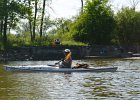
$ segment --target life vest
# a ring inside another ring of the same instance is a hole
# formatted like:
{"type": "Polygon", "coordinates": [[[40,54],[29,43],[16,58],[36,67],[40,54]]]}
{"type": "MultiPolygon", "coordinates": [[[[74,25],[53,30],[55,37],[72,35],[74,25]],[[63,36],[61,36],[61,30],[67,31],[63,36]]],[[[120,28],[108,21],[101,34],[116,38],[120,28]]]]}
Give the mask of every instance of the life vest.
{"type": "Polygon", "coordinates": [[[67,55],[65,58],[65,60],[68,60],[71,56],[71,52],[68,54],[67,55]]]}

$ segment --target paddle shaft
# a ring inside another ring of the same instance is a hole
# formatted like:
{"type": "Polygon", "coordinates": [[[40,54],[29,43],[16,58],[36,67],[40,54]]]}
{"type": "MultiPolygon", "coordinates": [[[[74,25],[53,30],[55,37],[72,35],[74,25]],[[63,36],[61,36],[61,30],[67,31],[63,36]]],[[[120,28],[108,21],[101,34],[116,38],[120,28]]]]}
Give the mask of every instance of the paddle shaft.
{"type": "Polygon", "coordinates": [[[71,57],[71,51],[63,60],[63,58],[59,61],[57,63],[56,62],[54,66],[55,66],[61,62],[61,61],[69,59],[70,55],[71,57]]]}

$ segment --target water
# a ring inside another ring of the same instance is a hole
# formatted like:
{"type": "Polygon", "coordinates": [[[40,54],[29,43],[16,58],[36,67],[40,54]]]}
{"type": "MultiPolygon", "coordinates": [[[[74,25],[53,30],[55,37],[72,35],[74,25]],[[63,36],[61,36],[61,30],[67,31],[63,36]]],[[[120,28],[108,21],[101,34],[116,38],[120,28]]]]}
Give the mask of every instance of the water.
{"type": "Polygon", "coordinates": [[[0,66],[0,100],[91,100],[95,99],[100,100],[100,99],[115,100],[129,100],[136,100],[140,99],[140,60],[133,60],[113,59],[90,59],[85,60],[75,60],[74,63],[87,63],[95,67],[114,66],[118,66],[118,71],[116,72],[88,73],[70,73],[72,74],[59,73],[31,72],[9,72],[4,70],[2,66],[5,64],[14,65],[40,65],[53,64],[57,61],[23,61],[13,62],[1,63],[0,66]]]}

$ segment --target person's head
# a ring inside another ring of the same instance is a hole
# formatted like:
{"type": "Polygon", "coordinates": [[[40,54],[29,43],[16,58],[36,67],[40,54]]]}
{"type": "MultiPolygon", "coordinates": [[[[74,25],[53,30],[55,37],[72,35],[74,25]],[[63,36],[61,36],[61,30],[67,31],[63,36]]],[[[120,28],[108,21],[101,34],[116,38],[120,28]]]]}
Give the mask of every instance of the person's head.
{"type": "Polygon", "coordinates": [[[69,54],[71,52],[70,49],[65,49],[64,52],[65,55],[69,54]]]}

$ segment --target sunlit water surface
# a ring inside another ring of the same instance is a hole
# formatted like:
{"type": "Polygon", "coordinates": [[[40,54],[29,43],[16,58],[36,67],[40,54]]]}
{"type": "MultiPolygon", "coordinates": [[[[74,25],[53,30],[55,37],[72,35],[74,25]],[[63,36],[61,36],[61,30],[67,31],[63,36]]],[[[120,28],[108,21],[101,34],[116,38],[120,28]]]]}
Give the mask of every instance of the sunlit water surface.
{"type": "Polygon", "coordinates": [[[126,100],[130,99],[131,100],[136,100],[140,99],[140,60],[134,60],[114,59],[90,59],[85,60],[76,60],[72,63],[86,63],[90,65],[92,67],[101,67],[118,66],[118,70],[117,72],[113,72],[91,73],[58,73],[36,72],[10,72],[3,69],[3,65],[7,64],[10,65],[42,65],[53,64],[58,61],[20,61],[1,63],[0,66],[0,100],[88,100],[99,99],[116,100],[121,99],[126,100]]]}

